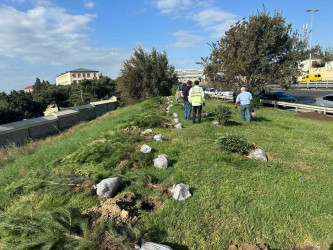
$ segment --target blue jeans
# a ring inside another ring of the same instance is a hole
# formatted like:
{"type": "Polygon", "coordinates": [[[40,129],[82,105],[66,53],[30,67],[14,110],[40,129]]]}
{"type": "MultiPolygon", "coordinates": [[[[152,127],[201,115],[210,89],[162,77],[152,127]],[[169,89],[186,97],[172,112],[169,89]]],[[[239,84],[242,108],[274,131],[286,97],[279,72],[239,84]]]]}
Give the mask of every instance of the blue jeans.
{"type": "Polygon", "coordinates": [[[249,107],[250,107],[249,103],[248,105],[241,105],[241,117],[242,121],[245,121],[245,117],[244,119],[245,112],[246,114],[246,121],[248,122],[252,121],[251,120],[251,116],[249,107]]]}
{"type": "Polygon", "coordinates": [[[191,119],[190,116],[192,108],[191,104],[187,101],[184,101],[184,109],[185,107],[184,115],[184,119],[189,120],[191,119]]]}

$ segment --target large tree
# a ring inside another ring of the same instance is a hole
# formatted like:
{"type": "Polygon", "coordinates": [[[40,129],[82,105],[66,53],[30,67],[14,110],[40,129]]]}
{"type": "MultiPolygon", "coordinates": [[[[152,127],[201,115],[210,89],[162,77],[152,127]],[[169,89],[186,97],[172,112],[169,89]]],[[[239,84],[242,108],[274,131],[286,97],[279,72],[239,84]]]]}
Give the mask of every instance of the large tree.
{"type": "Polygon", "coordinates": [[[133,54],[130,59],[125,61],[118,81],[117,88],[120,92],[123,103],[131,104],[134,103],[139,102],[145,99],[147,95],[157,96],[170,95],[172,86],[178,82],[173,66],[169,65],[167,54],[164,52],[157,52],[155,48],[149,53],[139,47],[135,49],[133,54]]]}
{"type": "Polygon", "coordinates": [[[286,24],[285,20],[279,12],[275,12],[273,16],[265,10],[249,17],[249,20],[244,19],[238,22],[227,31],[219,42],[211,44],[211,55],[207,58],[203,58],[203,63],[205,67],[205,74],[215,87],[222,89],[236,89],[243,85],[253,91],[259,91],[266,88],[271,84],[278,84],[282,87],[287,88],[296,82],[297,76],[299,76],[298,63],[300,60],[305,58],[305,43],[299,37],[297,33],[292,31],[291,24],[286,24]]]}

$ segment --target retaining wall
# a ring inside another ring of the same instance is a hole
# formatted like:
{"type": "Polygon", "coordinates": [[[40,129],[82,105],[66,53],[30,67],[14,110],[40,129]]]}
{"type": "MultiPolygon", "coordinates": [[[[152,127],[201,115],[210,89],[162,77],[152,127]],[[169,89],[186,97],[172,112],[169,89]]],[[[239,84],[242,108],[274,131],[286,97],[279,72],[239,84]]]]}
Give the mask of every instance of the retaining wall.
{"type": "Polygon", "coordinates": [[[117,98],[114,97],[109,100],[94,102],[86,105],[78,106],[51,114],[51,115],[25,120],[6,124],[0,125],[0,146],[13,145],[11,144],[20,145],[32,139],[42,138],[50,135],[58,133],[79,123],[85,121],[89,121],[93,119],[117,108],[117,98]]]}

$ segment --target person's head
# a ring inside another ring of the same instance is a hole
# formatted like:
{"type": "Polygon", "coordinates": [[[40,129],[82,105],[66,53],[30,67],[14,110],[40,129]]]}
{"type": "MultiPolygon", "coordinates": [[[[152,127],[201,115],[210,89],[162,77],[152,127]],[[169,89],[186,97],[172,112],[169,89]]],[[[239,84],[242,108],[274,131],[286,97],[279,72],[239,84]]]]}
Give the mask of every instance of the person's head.
{"type": "Polygon", "coordinates": [[[194,85],[199,85],[199,81],[197,80],[195,80],[194,83],[194,85]]]}
{"type": "Polygon", "coordinates": [[[191,86],[192,85],[192,81],[188,80],[187,83],[188,86],[191,86]]]}
{"type": "Polygon", "coordinates": [[[241,87],[241,90],[242,92],[246,90],[246,88],[245,87],[241,87]]]}

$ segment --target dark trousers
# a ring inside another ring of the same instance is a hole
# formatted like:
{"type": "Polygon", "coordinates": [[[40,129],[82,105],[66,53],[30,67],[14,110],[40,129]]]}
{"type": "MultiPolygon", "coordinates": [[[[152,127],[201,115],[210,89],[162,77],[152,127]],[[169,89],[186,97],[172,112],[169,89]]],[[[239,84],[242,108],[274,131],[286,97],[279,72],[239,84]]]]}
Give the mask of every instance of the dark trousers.
{"type": "Polygon", "coordinates": [[[202,122],[201,121],[202,107],[202,105],[198,106],[192,106],[193,110],[193,116],[192,114],[193,119],[193,123],[195,123],[196,112],[197,114],[198,112],[198,123],[202,122]]]}

